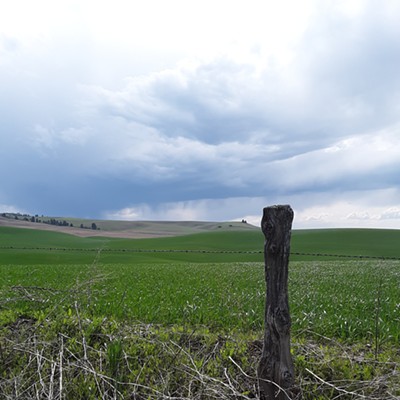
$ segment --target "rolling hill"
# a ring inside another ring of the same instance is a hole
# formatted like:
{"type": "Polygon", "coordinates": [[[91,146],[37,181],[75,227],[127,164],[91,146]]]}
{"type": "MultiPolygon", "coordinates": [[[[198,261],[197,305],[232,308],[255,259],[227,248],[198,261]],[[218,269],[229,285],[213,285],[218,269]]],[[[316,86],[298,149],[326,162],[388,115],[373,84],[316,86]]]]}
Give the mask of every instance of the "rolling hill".
{"type": "Polygon", "coordinates": [[[61,217],[48,217],[44,216],[36,218],[41,222],[31,222],[32,216],[17,214],[2,214],[0,217],[0,226],[4,226],[29,229],[56,231],[82,237],[94,237],[92,236],[123,238],[150,238],[180,236],[203,232],[218,231],[256,231],[260,229],[250,224],[240,222],[213,222],[191,221],[126,221],[104,220],[95,220],[61,217]],[[60,225],[42,222],[44,221],[58,221],[60,225]],[[90,229],[93,223],[97,229],[90,229]]]}

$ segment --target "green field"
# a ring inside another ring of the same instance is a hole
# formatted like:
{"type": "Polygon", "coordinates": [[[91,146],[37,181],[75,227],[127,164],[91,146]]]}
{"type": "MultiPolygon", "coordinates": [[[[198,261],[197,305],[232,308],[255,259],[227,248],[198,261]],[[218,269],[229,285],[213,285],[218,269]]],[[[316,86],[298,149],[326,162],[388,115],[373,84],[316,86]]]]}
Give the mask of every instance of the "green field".
{"type": "MultiPolygon", "coordinates": [[[[162,398],[178,394],[171,380],[181,379],[182,369],[175,366],[172,372],[168,365],[184,363],[196,378],[192,396],[185,392],[187,398],[219,398],[199,395],[202,378],[210,388],[218,379],[220,392],[224,389],[223,370],[236,381],[234,398],[246,398],[254,392],[254,382],[245,376],[254,376],[260,349],[257,342],[262,338],[265,294],[263,255],[263,236],[259,230],[237,231],[212,231],[181,236],[152,239],[81,238],[56,232],[0,227],[0,319],[2,340],[0,354],[9,364],[3,363],[2,376],[8,378],[0,384],[12,399],[12,387],[5,384],[21,373],[21,365],[32,359],[32,353],[21,351],[21,359],[12,359],[11,337],[19,338],[15,348],[22,348],[33,335],[46,344],[41,351],[47,354],[46,369],[60,354],[60,334],[63,338],[62,346],[75,354],[91,353],[91,365],[109,378],[99,378],[104,387],[96,383],[96,374],[74,376],[71,366],[69,392],[64,392],[64,398],[99,398],[128,397],[130,386],[126,383],[136,379],[141,398],[162,398]],[[164,371],[162,383],[146,370],[155,382],[148,382],[139,372],[140,368],[164,371]],[[138,342],[144,352],[138,355],[138,342]],[[240,367],[245,374],[235,375],[240,367]],[[157,354],[167,361],[157,361],[157,354]],[[137,357],[147,360],[138,364],[137,357]]],[[[302,388],[305,398],[314,398],[313,390],[319,385],[308,371],[313,371],[323,380],[335,383],[336,390],[328,385],[320,390],[320,399],[328,399],[341,394],[341,398],[358,398],[342,391],[362,393],[382,399],[400,395],[400,389],[396,382],[399,359],[397,351],[400,339],[400,259],[400,230],[315,230],[293,232],[289,270],[289,288],[294,358],[302,382],[307,384],[302,388]],[[379,384],[378,378],[391,373],[393,377],[379,384]]]]}
{"type": "MultiPolygon", "coordinates": [[[[69,264],[75,260],[88,263],[94,256],[89,252],[96,252],[99,248],[103,252],[102,263],[115,262],[130,263],[133,259],[137,262],[159,262],[179,260],[179,261],[198,262],[262,261],[264,236],[258,229],[214,231],[214,228],[208,232],[178,236],[149,239],[125,239],[101,237],[92,237],[84,238],[56,232],[5,227],[0,227],[0,247],[2,264],[58,264],[62,263],[69,264]]],[[[340,229],[330,230],[303,230],[293,231],[291,245],[291,261],[316,260],[339,260],[347,256],[360,256],[384,258],[400,258],[400,230],[340,229]]]]}

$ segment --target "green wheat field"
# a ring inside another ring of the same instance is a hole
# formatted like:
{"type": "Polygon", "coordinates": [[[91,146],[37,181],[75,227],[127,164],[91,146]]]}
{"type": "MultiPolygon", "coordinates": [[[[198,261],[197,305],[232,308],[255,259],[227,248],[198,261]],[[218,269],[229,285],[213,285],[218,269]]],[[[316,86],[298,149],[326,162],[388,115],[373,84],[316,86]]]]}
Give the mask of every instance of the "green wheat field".
{"type": "MultiPolygon", "coordinates": [[[[147,239],[122,239],[97,236],[82,238],[62,233],[0,226],[0,393],[2,398],[163,399],[257,398],[256,368],[261,351],[265,294],[263,250],[264,237],[258,229],[234,230],[225,229],[178,236],[147,239]]],[[[399,372],[400,312],[400,230],[332,230],[293,231],[289,269],[289,290],[292,325],[292,350],[297,376],[298,390],[305,399],[394,399],[400,396],[399,372]]]]}

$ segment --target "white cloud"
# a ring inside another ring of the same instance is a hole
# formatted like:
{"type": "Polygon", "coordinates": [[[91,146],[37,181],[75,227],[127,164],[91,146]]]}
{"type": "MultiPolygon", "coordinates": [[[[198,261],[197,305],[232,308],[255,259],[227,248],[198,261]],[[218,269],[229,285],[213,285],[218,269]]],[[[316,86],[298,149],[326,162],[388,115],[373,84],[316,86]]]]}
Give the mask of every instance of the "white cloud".
{"type": "Polygon", "coordinates": [[[0,213],[19,213],[23,214],[28,213],[16,206],[7,204],[1,204],[0,202],[0,213]]]}
{"type": "Polygon", "coordinates": [[[333,142],[327,147],[297,155],[291,158],[271,163],[271,173],[279,176],[283,187],[291,188],[335,186],[350,190],[354,188],[366,189],[370,187],[384,188],[395,184],[399,163],[400,145],[398,138],[400,127],[397,125],[391,129],[373,133],[353,136],[341,141],[333,142]]]}
{"type": "Polygon", "coordinates": [[[40,124],[36,124],[33,130],[33,135],[31,144],[42,153],[51,153],[66,145],[79,146],[81,147],[85,145],[93,134],[89,128],[75,128],[71,127],[58,131],[44,126],[40,124]]]}
{"type": "MultiPolygon", "coordinates": [[[[365,211],[363,212],[352,212],[351,214],[347,215],[346,219],[351,220],[366,220],[375,219],[372,217],[371,217],[369,213],[365,211]]],[[[376,217],[374,218],[376,219],[376,217]]]]}
{"type": "Polygon", "coordinates": [[[316,204],[314,206],[305,199],[301,203],[300,208],[295,216],[296,226],[300,228],[329,228],[336,227],[359,228],[381,228],[400,229],[400,225],[397,219],[400,218],[400,210],[398,203],[399,190],[393,188],[381,190],[351,191],[340,193],[332,193],[329,200],[323,196],[316,200],[316,204]]]}
{"type": "Polygon", "coordinates": [[[400,207],[393,207],[386,210],[380,215],[380,219],[385,220],[395,220],[400,219],[400,207]]]}
{"type": "Polygon", "coordinates": [[[53,148],[54,144],[54,132],[53,132],[49,129],[39,124],[38,124],[34,127],[34,131],[33,144],[34,146],[40,149],[49,149],[53,148]]]}
{"type": "Polygon", "coordinates": [[[89,128],[76,128],[70,127],[60,132],[59,136],[61,141],[65,143],[70,144],[82,146],[86,144],[88,140],[89,137],[93,135],[89,128]]]}
{"type": "Polygon", "coordinates": [[[394,189],[388,189],[374,192],[350,192],[331,195],[324,193],[314,193],[285,196],[251,197],[239,197],[220,199],[199,199],[199,200],[162,203],[157,205],[141,204],[135,205],[119,210],[106,212],[103,216],[107,219],[140,220],[193,220],[216,221],[239,221],[243,219],[256,226],[260,226],[263,208],[269,206],[277,204],[289,204],[294,210],[295,215],[293,223],[293,229],[333,228],[337,227],[358,228],[388,228],[399,229],[400,207],[396,207],[399,191],[394,189]]]}
{"type": "Polygon", "coordinates": [[[190,220],[217,221],[236,220],[247,219],[249,222],[254,220],[253,216],[246,216],[244,211],[262,209],[265,199],[261,198],[226,198],[224,199],[203,199],[188,201],[171,202],[159,204],[155,206],[151,206],[147,204],[141,204],[132,206],[118,210],[105,212],[103,216],[107,219],[142,220],[175,220],[179,221],[190,220]]]}

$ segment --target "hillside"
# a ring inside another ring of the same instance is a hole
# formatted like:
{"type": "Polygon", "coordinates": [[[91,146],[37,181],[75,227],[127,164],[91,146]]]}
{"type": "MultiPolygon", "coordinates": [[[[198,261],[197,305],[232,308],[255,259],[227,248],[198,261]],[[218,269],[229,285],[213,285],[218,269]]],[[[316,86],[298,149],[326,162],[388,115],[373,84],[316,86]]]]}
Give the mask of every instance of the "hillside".
{"type": "Polygon", "coordinates": [[[29,229],[55,231],[82,237],[94,237],[92,236],[123,238],[149,238],[179,236],[188,235],[196,233],[215,231],[250,231],[259,230],[259,228],[249,224],[241,222],[213,222],[191,221],[126,221],[104,220],[95,220],[61,217],[34,217],[29,215],[13,214],[0,214],[0,226],[4,226],[29,229]],[[97,229],[90,229],[94,223],[97,229]],[[58,224],[51,224],[50,221],[56,222],[58,224]],[[42,222],[32,222],[34,219],[42,222]]]}

